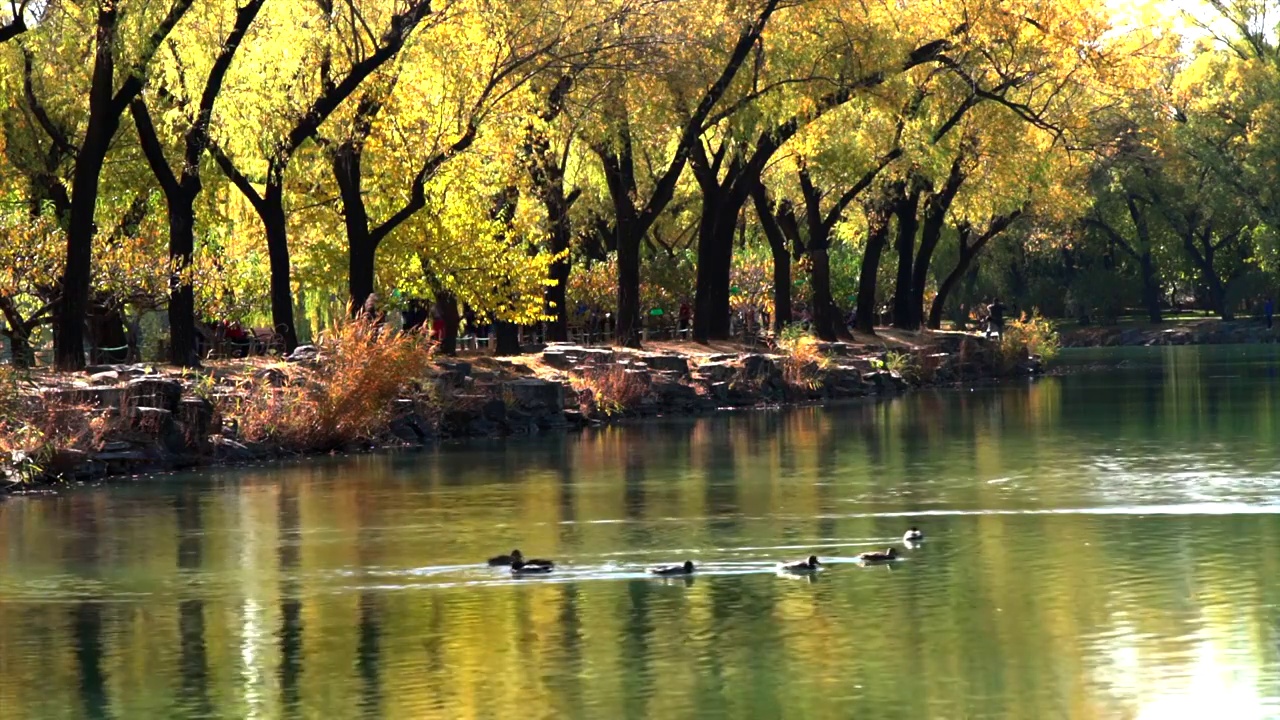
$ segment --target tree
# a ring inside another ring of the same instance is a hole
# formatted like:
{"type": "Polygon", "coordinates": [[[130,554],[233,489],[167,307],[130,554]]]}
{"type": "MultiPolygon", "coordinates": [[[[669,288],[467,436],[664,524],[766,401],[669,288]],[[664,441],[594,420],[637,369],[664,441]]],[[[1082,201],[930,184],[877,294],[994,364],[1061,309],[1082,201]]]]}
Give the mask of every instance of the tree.
{"type": "Polygon", "coordinates": [[[4,43],[27,31],[26,17],[31,0],[8,0],[8,7],[6,12],[0,12],[0,43],[4,43]]]}
{"type": "MultiPolygon", "coordinates": [[[[193,367],[200,365],[196,349],[195,320],[195,292],[189,280],[195,249],[195,203],[202,189],[201,162],[210,141],[210,125],[215,103],[221,93],[224,81],[237,52],[266,0],[249,0],[236,10],[231,29],[221,42],[205,79],[198,101],[174,96],[169,90],[162,88],[157,90],[163,101],[176,107],[183,116],[181,163],[176,173],[165,156],[165,149],[143,95],[134,98],[130,107],[143,153],[165,196],[169,228],[170,296],[168,308],[170,331],[169,361],[176,366],[193,367]],[[194,104],[194,113],[187,114],[194,104]]],[[[184,77],[179,86],[187,87],[184,77]]]]}
{"type": "MultiPolygon", "coordinates": [[[[92,26],[93,63],[87,96],[88,106],[83,135],[76,149],[69,208],[65,266],[61,282],[61,293],[55,329],[55,356],[57,367],[62,370],[76,370],[84,367],[84,321],[88,314],[92,276],[92,250],[101,171],[122,116],[143,87],[148,69],[164,41],[190,7],[194,0],[175,0],[158,20],[146,13],[147,3],[132,4],[115,0],[100,0],[96,5],[92,26]],[[136,32],[145,38],[136,49],[127,46],[129,35],[136,32]],[[118,58],[127,58],[134,50],[132,60],[118,74],[116,66],[118,58]]],[[[76,9],[59,4],[59,12],[72,13],[76,9]]]]}
{"type": "MultiPolygon", "coordinates": [[[[612,205],[613,217],[609,232],[614,236],[618,255],[617,338],[625,345],[638,348],[640,324],[640,251],[642,239],[671,201],[681,174],[692,153],[696,150],[707,121],[747,59],[779,5],[779,0],[768,0],[757,4],[758,9],[744,20],[730,18],[728,22],[738,28],[732,48],[710,84],[699,94],[696,104],[676,122],[679,131],[671,158],[645,195],[641,196],[636,169],[636,148],[632,120],[624,100],[614,107],[612,116],[606,117],[609,133],[607,137],[594,143],[592,148],[600,160],[612,205]]],[[[727,284],[725,302],[727,308],[727,284]]]]}
{"type": "MultiPolygon", "coordinates": [[[[330,0],[316,0],[321,16],[315,20],[330,27],[349,63],[345,69],[335,73],[333,47],[327,43],[321,46],[314,60],[318,77],[318,87],[297,105],[293,107],[283,132],[271,140],[265,154],[266,173],[261,183],[256,183],[245,170],[244,160],[238,163],[219,141],[210,146],[222,171],[249,202],[261,220],[266,237],[271,274],[271,298],[273,326],[290,352],[298,343],[294,318],[287,217],[285,205],[286,173],[294,156],[307,140],[313,139],[320,127],[364,81],[399,52],[415,29],[431,12],[431,0],[406,0],[388,13],[387,28],[378,36],[373,35],[369,21],[354,4],[348,4],[351,18],[340,20],[330,0]]],[[[285,38],[276,37],[273,43],[290,42],[285,38]]]]}

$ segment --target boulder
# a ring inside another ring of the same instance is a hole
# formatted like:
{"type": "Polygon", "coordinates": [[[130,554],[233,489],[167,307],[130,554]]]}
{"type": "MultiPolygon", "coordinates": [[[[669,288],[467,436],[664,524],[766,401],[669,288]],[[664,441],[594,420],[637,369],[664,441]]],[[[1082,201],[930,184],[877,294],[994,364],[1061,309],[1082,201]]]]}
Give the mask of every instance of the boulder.
{"type": "Polygon", "coordinates": [[[126,386],[123,398],[123,408],[150,408],[161,409],[171,413],[176,413],[183,391],[180,381],[162,376],[143,376],[130,381],[126,386]]]}
{"type": "Polygon", "coordinates": [[[681,383],[671,382],[654,382],[650,388],[655,402],[662,407],[671,410],[689,410],[698,404],[700,397],[693,387],[681,383]]]}
{"type": "Polygon", "coordinates": [[[658,372],[673,373],[681,377],[687,376],[689,372],[688,358],[677,355],[651,355],[643,358],[648,367],[658,372]]]}
{"type": "Polygon", "coordinates": [[[124,417],[129,429],[142,434],[154,440],[157,445],[163,449],[175,453],[182,452],[186,447],[186,439],[177,424],[171,411],[165,408],[149,407],[130,407],[124,417]]]}
{"type": "Polygon", "coordinates": [[[698,376],[714,382],[723,382],[735,377],[738,371],[738,367],[728,362],[707,362],[698,366],[696,371],[698,376]]]}
{"type": "Polygon", "coordinates": [[[503,383],[503,397],[510,397],[515,405],[524,409],[553,411],[558,413],[563,411],[565,394],[563,383],[536,379],[522,379],[503,383]]]}
{"type": "Polygon", "coordinates": [[[55,477],[67,477],[76,475],[82,472],[91,461],[89,453],[82,450],[70,448],[63,448],[54,452],[44,467],[45,472],[55,477]]]}
{"type": "Polygon", "coordinates": [[[315,362],[320,357],[320,349],[314,345],[301,345],[296,348],[284,358],[287,362],[299,363],[300,362],[315,362]]]}
{"type": "Polygon", "coordinates": [[[215,458],[225,461],[246,461],[254,459],[256,455],[249,447],[235,440],[221,436],[215,436],[211,438],[213,446],[215,458]]]}
{"type": "Polygon", "coordinates": [[[111,386],[88,386],[84,387],[60,388],[50,388],[40,391],[47,407],[60,404],[69,405],[87,405],[103,409],[116,409],[120,407],[124,392],[123,388],[111,386]]]}
{"type": "Polygon", "coordinates": [[[550,348],[542,352],[541,356],[542,362],[548,366],[562,370],[566,370],[574,366],[575,362],[567,353],[560,349],[556,348],[550,348]]]}
{"type": "Polygon", "coordinates": [[[389,431],[400,440],[408,444],[420,444],[431,438],[430,423],[416,412],[412,412],[400,416],[391,421],[389,425],[389,431]]]}
{"type": "Polygon", "coordinates": [[[183,434],[187,442],[188,447],[192,449],[206,449],[209,436],[213,432],[214,408],[211,402],[203,398],[192,397],[182,399],[178,404],[177,419],[182,426],[183,434]]]}
{"type": "Polygon", "coordinates": [[[481,410],[481,415],[487,420],[494,422],[505,422],[507,415],[507,410],[505,402],[501,399],[494,398],[485,402],[481,410]]]}

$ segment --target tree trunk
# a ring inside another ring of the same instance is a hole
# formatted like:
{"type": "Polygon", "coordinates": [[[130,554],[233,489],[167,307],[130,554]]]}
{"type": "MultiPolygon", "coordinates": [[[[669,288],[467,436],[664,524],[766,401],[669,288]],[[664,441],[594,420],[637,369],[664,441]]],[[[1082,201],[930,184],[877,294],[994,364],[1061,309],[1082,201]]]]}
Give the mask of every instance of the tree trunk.
{"type": "Polygon", "coordinates": [[[550,249],[553,254],[563,253],[563,257],[554,261],[549,268],[549,280],[555,283],[546,289],[544,296],[546,307],[545,313],[552,318],[547,324],[548,340],[554,342],[567,342],[569,318],[567,303],[567,286],[571,271],[571,260],[568,253],[571,241],[571,228],[567,209],[562,206],[554,207],[555,202],[547,203],[548,216],[551,226],[550,249]]]}
{"type": "Polygon", "coordinates": [[[22,326],[16,328],[12,327],[3,334],[9,339],[11,355],[11,362],[14,368],[21,369],[28,369],[33,367],[35,362],[34,351],[30,344],[29,337],[22,326]]]}
{"type": "Polygon", "coordinates": [[[634,348],[640,348],[640,238],[630,225],[620,225],[618,229],[617,255],[618,259],[617,313],[616,319],[615,342],[624,346],[634,348]]]}
{"type": "Polygon", "coordinates": [[[770,205],[764,187],[757,184],[752,193],[758,218],[770,247],[773,261],[773,288],[774,306],[773,329],[775,333],[779,333],[792,322],[791,271],[791,256],[787,247],[786,238],[770,205]]]}
{"type": "Polygon", "coordinates": [[[194,245],[194,196],[183,193],[180,197],[167,197],[169,228],[169,249],[170,259],[177,272],[170,276],[170,298],[168,310],[170,333],[169,359],[171,364],[180,367],[199,367],[200,360],[196,345],[194,288],[185,273],[193,261],[194,245]]]}
{"type": "Polygon", "coordinates": [[[829,258],[827,243],[812,244],[809,251],[811,262],[811,272],[812,306],[814,333],[824,341],[833,342],[840,338],[843,323],[831,294],[829,258]]]}
{"type": "Polygon", "coordinates": [[[1148,313],[1149,321],[1153,324],[1162,324],[1161,293],[1153,259],[1148,248],[1140,256],[1140,263],[1143,287],[1142,288],[1143,301],[1148,313]]]}
{"type": "Polygon", "coordinates": [[[493,326],[495,349],[495,355],[502,356],[509,356],[521,354],[517,325],[504,321],[494,321],[493,326]]]}
{"type": "Polygon", "coordinates": [[[283,206],[282,187],[269,185],[264,196],[262,217],[267,240],[270,271],[270,295],[272,310],[273,331],[284,342],[284,352],[292,352],[298,345],[294,319],[290,261],[287,236],[287,222],[283,206]]]}
{"type": "Polygon", "coordinates": [[[867,213],[868,234],[859,276],[857,304],[855,312],[855,328],[861,332],[874,335],[875,331],[877,277],[881,255],[887,243],[890,230],[888,213],[878,209],[869,209],[867,213]]]}
{"type": "Polygon", "coordinates": [[[898,221],[896,245],[898,256],[898,264],[893,303],[893,326],[898,329],[915,330],[918,326],[913,320],[912,300],[914,296],[913,284],[914,270],[913,264],[916,235],[919,228],[918,214],[920,194],[917,190],[901,200],[895,211],[898,221]]]}
{"type": "Polygon", "coordinates": [[[84,329],[89,312],[92,248],[95,231],[95,212],[101,171],[109,141],[115,129],[107,118],[99,117],[103,113],[91,113],[85,141],[78,156],[73,179],[71,214],[67,235],[67,246],[60,304],[55,336],[55,361],[57,369],[65,371],[81,370],[85,365],[84,329]]]}
{"type": "MultiPolygon", "coordinates": [[[[730,297],[733,242],[737,217],[736,207],[732,215],[720,205],[714,205],[712,209],[704,211],[700,221],[697,254],[697,269],[693,325],[693,336],[696,341],[705,343],[710,340],[724,340],[730,338],[730,297]]],[[[730,201],[724,197],[718,197],[722,204],[730,201]]],[[[704,200],[711,200],[712,196],[704,194],[704,200]]]]}
{"type": "Polygon", "coordinates": [[[967,253],[963,249],[956,266],[939,285],[938,292],[931,306],[928,322],[928,328],[936,330],[940,328],[946,301],[949,295],[970,267],[974,255],[967,253]]]}
{"type": "Polygon", "coordinates": [[[453,357],[457,352],[457,343],[460,320],[460,316],[456,297],[450,292],[437,292],[435,298],[436,304],[441,313],[441,318],[443,322],[443,332],[440,349],[443,354],[453,357]]]}
{"type": "Polygon", "coordinates": [[[345,142],[332,155],[332,168],[342,203],[342,213],[346,234],[348,250],[348,278],[349,300],[348,312],[353,317],[359,313],[370,295],[374,294],[376,245],[370,232],[370,222],[362,192],[362,161],[360,144],[353,142],[345,142]]]}

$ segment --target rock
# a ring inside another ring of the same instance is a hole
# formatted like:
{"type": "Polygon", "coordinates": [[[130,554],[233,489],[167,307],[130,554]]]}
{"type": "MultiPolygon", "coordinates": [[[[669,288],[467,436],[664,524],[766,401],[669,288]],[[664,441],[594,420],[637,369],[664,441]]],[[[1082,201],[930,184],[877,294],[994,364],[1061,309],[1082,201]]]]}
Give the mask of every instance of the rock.
{"type": "Polygon", "coordinates": [[[279,368],[269,367],[255,371],[251,376],[256,380],[260,382],[265,382],[275,387],[283,387],[287,381],[287,374],[279,368]]]}
{"type": "Polygon", "coordinates": [[[566,352],[560,349],[547,349],[541,354],[542,362],[551,367],[562,370],[567,370],[575,364],[566,352]]]}
{"type": "Polygon", "coordinates": [[[176,380],[161,376],[147,376],[131,380],[126,386],[123,399],[123,408],[139,408],[143,407],[161,409],[171,413],[176,412],[183,391],[181,383],[176,380]]]}
{"type": "Polygon", "coordinates": [[[119,380],[120,376],[119,372],[114,370],[108,370],[90,375],[90,381],[97,383],[104,383],[110,381],[115,381],[119,380]]]}
{"type": "Polygon", "coordinates": [[[777,371],[777,367],[771,358],[763,355],[755,354],[743,356],[741,360],[741,365],[745,373],[749,377],[766,377],[777,371]]]}
{"type": "Polygon", "coordinates": [[[495,398],[485,402],[481,410],[481,415],[486,419],[493,422],[504,422],[507,417],[507,410],[505,402],[501,399],[495,398]]]}
{"type": "Polygon", "coordinates": [[[487,437],[497,435],[501,429],[500,424],[482,417],[476,417],[467,427],[467,434],[472,436],[483,437],[487,437]]]}
{"type": "Polygon", "coordinates": [[[693,387],[679,383],[671,382],[655,382],[649,387],[657,401],[668,406],[677,406],[690,405],[696,403],[699,396],[693,387]]]}
{"type": "Polygon", "coordinates": [[[305,362],[311,363],[317,361],[320,355],[320,349],[314,345],[301,345],[293,349],[295,350],[284,357],[285,361],[294,363],[305,362]]]}
{"type": "Polygon", "coordinates": [[[47,473],[56,477],[65,477],[75,475],[82,471],[90,462],[90,456],[88,452],[71,448],[62,448],[53,453],[52,457],[46,463],[44,469],[47,473]]]}
{"type": "Polygon", "coordinates": [[[124,394],[124,388],[109,386],[92,386],[90,387],[62,388],[50,388],[40,391],[47,405],[87,405],[103,409],[112,409],[121,407],[121,400],[124,394]]]}
{"type": "Polygon", "coordinates": [[[396,418],[389,423],[389,431],[400,440],[408,444],[420,444],[431,437],[429,423],[416,412],[412,412],[396,418]]]}
{"type": "Polygon", "coordinates": [[[565,395],[563,383],[534,379],[522,379],[503,383],[503,394],[512,398],[515,405],[525,409],[539,409],[557,412],[563,412],[565,395]]]}
{"type": "Polygon", "coordinates": [[[205,398],[185,398],[180,401],[177,414],[177,419],[180,424],[189,449],[206,449],[208,442],[208,438],[213,431],[214,409],[213,405],[205,398]]]}
{"type": "Polygon", "coordinates": [[[437,363],[437,366],[445,372],[452,373],[459,377],[466,377],[471,375],[472,367],[471,363],[463,361],[444,360],[437,363]]]}
{"type": "Polygon", "coordinates": [[[739,356],[732,354],[714,354],[707,357],[705,362],[716,363],[721,363],[735,360],[739,356]]]}
{"type": "Polygon", "coordinates": [[[714,382],[723,382],[735,377],[738,371],[738,367],[726,362],[708,362],[698,366],[696,371],[698,376],[714,382]]]}
{"type": "Polygon", "coordinates": [[[566,428],[568,424],[563,412],[557,412],[541,415],[536,418],[536,424],[539,429],[544,431],[551,430],[557,430],[566,428]]]}
{"type": "Polygon", "coordinates": [[[232,439],[220,436],[214,436],[210,439],[214,447],[214,456],[220,460],[241,461],[253,460],[257,454],[245,445],[232,439]]]}
{"type": "Polygon", "coordinates": [[[460,435],[465,433],[472,422],[477,416],[471,411],[464,409],[454,409],[444,413],[442,420],[442,428],[453,435],[460,435]]]}
{"type": "Polygon", "coordinates": [[[582,427],[586,425],[588,421],[584,414],[580,410],[574,409],[566,409],[563,414],[567,424],[572,427],[582,427]]]}
{"type": "Polygon", "coordinates": [[[166,408],[146,407],[133,407],[128,409],[124,417],[128,428],[155,440],[158,446],[170,452],[177,453],[182,452],[186,447],[186,441],[174,418],[174,414],[166,408]]]}
{"type": "Polygon", "coordinates": [[[689,375],[689,367],[687,357],[676,355],[651,355],[644,358],[646,364],[653,370],[666,373],[673,373],[682,377],[689,375]]]}
{"type": "Polygon", "coordinates": [[[149,461],[153,459],[149,454],[141,450],[130,450],[118,452],[100,452],[93,455],[93,460],[108,463],[139,463],[149,461]]]}
{"type": "Polygon", "coordinates": [[[133,448],[133,444],[125,441],[112,441],[104,444],[100,451],[103,452],[120,452],[127,451],[133,448]]]}

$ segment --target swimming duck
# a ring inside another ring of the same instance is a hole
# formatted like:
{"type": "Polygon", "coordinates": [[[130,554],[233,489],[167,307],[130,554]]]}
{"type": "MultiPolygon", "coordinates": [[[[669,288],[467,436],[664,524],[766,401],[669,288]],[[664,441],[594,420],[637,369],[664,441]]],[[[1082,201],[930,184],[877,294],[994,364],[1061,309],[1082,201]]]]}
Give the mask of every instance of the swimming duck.
{"type": "Polygon", "coordinates": [[[651,567],[647,569],[648,573],[661,576],[684,575],[692,574],[695,569],[694,562],[686,560],[683,564],[679,564],[651,567]]]}
{"type": "Polygon", "coordinates": [[[516,561],[511,564],[511,573],[516,576],[534,574],[545,574],[553,571],[553,565],[549,564],[536,564],[519,561],[516,561]]]}
{"type": "Polygon", "coordinates": [[[924,541],[924,534],[917,527],[913,526],[903,534],[903,541],[907,543],[924,541]]]}
{"type": "Polygon", "coordinates": [[[895,560],[898,556],[895,548],[891,547],[882,552],[869,552],[863,553],[858,556],[858,560],[864,563],[878,563],[887,562],[895,560]]]}
{"type": "Polygon", "coordinates": [[[806,572],[813,572],[820,568],[821,564],[816,556],[811,555],[807,559],[793,562],[779,564],[778,569],[780,571],[801,573],[806,572]]]}
{"type": "Polygon", "coordinates": [[[516,562],[523,562],[524,560],[521,551],[517,549],[513,549],[510,555],[501,555],[490,558],[487,562],[489,566],[509,566],[516,562]]]}

